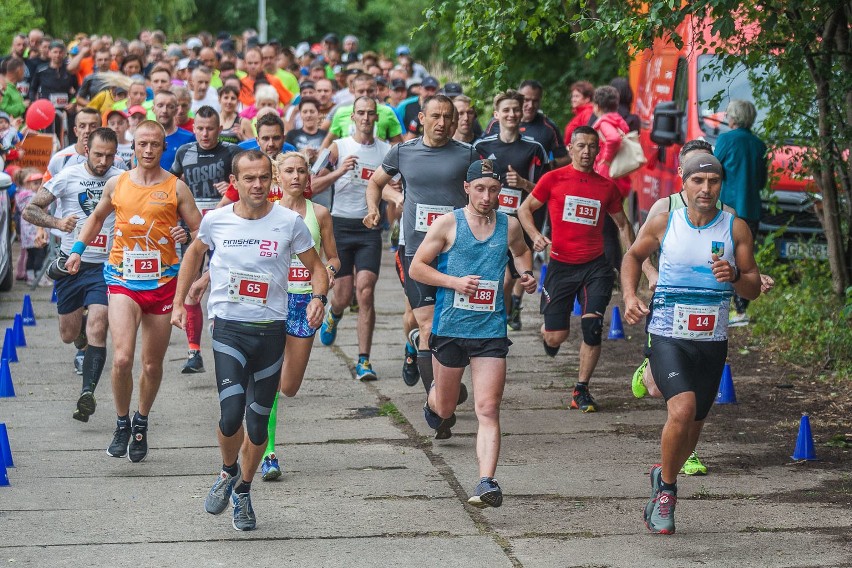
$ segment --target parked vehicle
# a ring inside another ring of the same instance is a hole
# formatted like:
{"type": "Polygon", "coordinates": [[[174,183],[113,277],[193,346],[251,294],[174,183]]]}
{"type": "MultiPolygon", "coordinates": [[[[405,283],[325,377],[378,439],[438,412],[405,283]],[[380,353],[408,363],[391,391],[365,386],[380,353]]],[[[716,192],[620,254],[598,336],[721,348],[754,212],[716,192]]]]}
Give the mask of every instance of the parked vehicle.
{"type": "Polygon", "coordinates": [[[6,292],[12,289],[14,278],[12,257],[11,236],[10,211],[8,194],[7,190],[12,186],[12,180],[10,176],[0,170],[0,292],[6,292]]]}
{"type": "MultiPolygon", "coordinates": [[[[713,145],[720,134],[729,130],[725,117],[725,109],[731,99],[754,100],[749,79],[762,73],[772,73],[771,69],[748,70],[740,66],[728,72],[720,72],[719,56],[711,50],[701,51],[693,45],[696,34],[709,35],[712,21],[708,19],[697,25],[688,17],[677,30],[683,39],[683,45],[679,48],[668,38],[658,39],[652,48],[638,53],[631,65],[631,82],[634,93],[634,112],[640,117],[640,140],[648,160],[647,165],[631,175],[633,190],[629,206],[633,221],[638,225],[644,221],[650,208],[656,200],[680,191],[682,182],[677,175],[678,154],[685,141],[701,138],[713,145]]],[[[815,212],[821,201],[812,179],[795,175],[787,167],[799,148],[792,146],[780,149],[770,156],[771,172],[784,168],[784,174],[770,174],[771,186],[764,196],[760,233],[770,233],[784,227],[782,237],[775,241],[779,256],[783,258],[827,258],[827,245],[819,239],[824,231],[815,212]]],[[[758,115],[753,130],[759,133],[761,122],[767,112],[758,106],[758,115]]]]}

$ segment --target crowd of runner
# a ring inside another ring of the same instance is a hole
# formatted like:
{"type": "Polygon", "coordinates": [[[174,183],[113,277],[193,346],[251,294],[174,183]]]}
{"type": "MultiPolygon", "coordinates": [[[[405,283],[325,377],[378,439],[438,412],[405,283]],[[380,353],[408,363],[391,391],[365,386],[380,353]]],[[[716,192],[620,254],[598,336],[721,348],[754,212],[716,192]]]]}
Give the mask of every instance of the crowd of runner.
{"type": "Polygon", "coordinates": [[[164,359],[173,325],[185,331],[188,355],[181,373],[206,372],[201,346],[206,307],[221,414],[217,433],[223,466],[204,503],[208,513],[221,514],[233,503],[233,526],[242,531],[256,528],[250,488],[258,468],[265,482],[282,476],[275,448],[278,395],[296,396],[311,357],[328,357],[328,351],[312,351],[316,332],[323,346],[334,345],[346,310],[357,314],[355,377],[365,382],[379,378],[370,361],[375,323],[375,289],[386,248],[395,252],[397,275],[405,293],[400,375],[408,386],[424,386],[424,417],[438,440],[452,437],[456,407],[469,397],[462,371],[470,366],[478,428],[476,448],[480,477],[468,502],[476,507],[500,507],[504,496],[494,477],[500,450],[500,410],[512,334],[521,330],[522,297],[541,286],[542,352],[554,358],[568,338],[572,314],[579,305],[579,370],[569,406],[585,413],[600,410],[589,385],[602,352],[603,319],[620,272],[626,320],[634,324],[648,318],[647,358],[633,376],[633,394],[665,397],[669,416],[662,432],[661,462],[651,469],[652,493],[643,517],[651,532],[673,534],[678,473],[707,473],[694,451],[705,418],[713,403],[727,353],[728,306],[734,293],[746,302],[772,286],[755,265],[750,227],[719,201],[725,171],[705,141],[688,142],[679,156],[683,191],[658,203],[637,237],[622,205],[630,190],[629,176],[609,177],[622,135],[639,127],[626,79],[596,88],[584,80],[571,86],[572,121],[562,130],[540,110],[543,86],[532,78],[485,101],[490,119],[482,124],[461,83],[439,83],[401,44],[392,55],[361,50],[356,37],[329,34],[316,44],[260,43],[252,29],[239,36],[203,34],[170,44],[161,31],[144,31],[132,41],[80,34],[69,44],[33,30],[13,37],[11,53],[0,61],[0,150],[16,182],[22,257],[16,276],[34,284],[43,270],[55,287],[61,340],[76,346],[75,367],[83,382],[72,418],[85,423],[96,410],[95,392],[107,360],[107,332],[111,333],[111,379],[117,419],[107,454],[140,462],[148,455],[149,419],[164,372],[164,359]],[[45,170],[19,167],[27,107],[44,98],[57,112],[43,132],[55,135],[56,150],[45,170]],[[142,363],[135,410],[131,415],[138,339],[142,363]],[[533,256],[548,262],[545,281],[537,283],[533,256]],[[654,294],[650,306],[640,298],[641,271],[654,294]],[[58,253],[45,259],[44,244],[57,241],[58,253]],[[657,267],[648,259],[659,250],[657,267]]]}

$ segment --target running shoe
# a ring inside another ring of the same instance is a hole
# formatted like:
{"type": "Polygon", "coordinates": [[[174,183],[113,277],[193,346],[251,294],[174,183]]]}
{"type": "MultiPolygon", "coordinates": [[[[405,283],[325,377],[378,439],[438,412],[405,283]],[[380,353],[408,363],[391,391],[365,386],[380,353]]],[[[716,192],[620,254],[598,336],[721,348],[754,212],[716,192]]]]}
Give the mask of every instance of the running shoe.
{"type": "Polygon", "coordinates": [[[728,327],[739,327],[748,325],[750,322],[749,316],[745,313],[735,313],[729,317],[728,327]]]}
{"type": "Polygon", "coordinates": [[[83,375],[83,362],[85,354],[85,351],[79,348],[74,359],[74,365],[75,371],[77,375],[83,375]]]}
{"type": "Polygon", "coordinates": [[[644,383],[643,379],[645,370],[649,362],[649,358],[645,358],[638,368],[635,371],[632,378],[631,386],[634,397],[638,399],[644,398],[648,394],[648,390],[644,383]]]}
{"type": "Polygon", "coordinates": [[[337,330],[337,326],[342,317],[343,316],[335,316],[329,306],[326,316],[321,326],[319,334],[321,343],[324,345],[329,346],[333,344],[336,338],[337,330]]]}
{"type": "Polygon", "coordinates": [[[221,514],[226,509],[234,487],[241,476],[241,471],[238,465],[237,474],[233,476],[224,471],[221,471],[205,499],[204,507],[207,512],[216,515],[221,514]]]}
{"type": "Polygon", "coordinates": [[[128,449],[128,458],[131,462],[136,463],[143,461],[147,455],[148,451],[147,430],[147,426],[140,426],[134,424],[131,428],[131,437],[128,449]]]}
{"type": "Polygon", "coordinates": [[[457,405],[463,404],[468,398],[468,390],[465,384],[461,382],[460,387],[459,395],[457,401],[457,405]]]}
{"type": "Polygon", "coordinates": [[[417,349],[407,342],[406,341],[405,350],[405,355],[402,370],[402,377],[406,385],[411,387],[417,385],[420,380],[419,368],[417,364],[417,349]]]}
{"type": "Polygon", "coordinates": [[[263,458],[261,466],[262,480],[265,481],[270,481],[277,480],[282,474],[277,457],[273,453],[263,458]]]}
{"type": "Polygon", "coordinates": [[[558,353],[560,349],[561,345],[557,345],[556,347],[552,347],[547,344],[546,341],[542,340],[544,350],[547,355],[551,357],[555,357],[558,353]]]}
{"type": "Polygon", "coordinates": [[[357,295],[353,293],[353,295],[351,303],[349,307],[349,310],[351,314],[357,314],[359,311],[359,306],[357,298],[357,295]]]}
{"type": "Polygon", "coordinates": [[[231,499],[234,506],[233,517],[233,525],[236,530],[243,531],[248,531],[256,529],[256,518],[252,507],[250,493],[231,493],[231,499]]]}
{"type": "Polygon", "coordinates": [[[666,490],[660,490],[656,494],[649,502],[645,508],[644,520],[647,527],[652,533],[659,534],[671,535],[675,533],[675,510],[677,501],[677,497],[674,492],[666,490]]]}
{"type": "Polygon", "coordinates": [[[117,427],[114,432],[113,440],[106,451],[108,455],[118,458],[125,457],[127,454],[129,441],[131,434],[131,430],[129,426],[125,427],[117,427]]]}
{"type": "Polygon", "coordinates": [[[501,507],[503,498],[502,492],[497,482],[494,478],[487,477],[483,477],[475,488],[474,493],[467,501],[469,504],[478,508],[495,507],[501,507]]]}
{"type": "Polygon", "coordinates": [[[575,386],[570,407],[573,409],[579,409],[585,413],[597,411],[597,404],[590,393],[588,387],[577,387],[575,386]]]}
{"type": "Polygon", "coordinates": [[[515,331],[519,331],[522,329],[522,325],[520,315],[522,308],[518,305],[513,305],[511,310],[507,319],[507,325],[510,330],[515,331]]]}
{"type": "Polygon", "coordinates": [[[356,378],[362,381],[373,381],[378,379],[377,374],[373,370],[370,361],[365,357],[360,357],[356,365],[356,378]]]}
{"type": "Polygon", "coordinates": [[[96,409],[96,401],[92,392],[88,391],[84,391],[80,396],[77,402],[77,407],[72,416],[76,420],[83,422],[88,422],[89,416],[94,414],[96,409]]]}
{"type": "Polygon", "coordinates": [[[182,369],[181,373],[186,374],[201,373],[205,372],[203,360],[200,350],[188,350],[188,358],[182,369]]]}
{"type": "Polygon", "coordinates": [[[428,426],[436,431],[435,439],[449,439],[452,435],[451,428],[456,424],[456,415],[453,413],[449,418],[445,419],[442,418],[428,407],[428,402],[424,404],[424,416],[428,426]]]}
{"type": "Polygon", "coordinates": [[[697,453],[693,451],[679,472],[689,476],[697,475],[702,476],[707,474],[707,468],[701,461],[697,455],[697,453]]]}

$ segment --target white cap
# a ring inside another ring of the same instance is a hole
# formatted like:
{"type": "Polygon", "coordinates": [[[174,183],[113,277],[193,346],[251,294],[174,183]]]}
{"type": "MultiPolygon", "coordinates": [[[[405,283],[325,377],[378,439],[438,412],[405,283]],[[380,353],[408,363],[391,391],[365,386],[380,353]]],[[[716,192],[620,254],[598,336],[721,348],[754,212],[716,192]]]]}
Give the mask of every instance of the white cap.
{"type": "Polygon", "coordinates": [[[186,44],[188,49],[192,49],[199,48],[203,47],[203,43],[200,39],[196,37],[192,37],[187,40],[186,44]]]}
{"type": "Polygon", "coordinates": [[[306,54],[306,53],[310,51],[310,44],[307,42],[300,42],[297,46],[295,50],[295,55],[299,58],[306,54]]]}

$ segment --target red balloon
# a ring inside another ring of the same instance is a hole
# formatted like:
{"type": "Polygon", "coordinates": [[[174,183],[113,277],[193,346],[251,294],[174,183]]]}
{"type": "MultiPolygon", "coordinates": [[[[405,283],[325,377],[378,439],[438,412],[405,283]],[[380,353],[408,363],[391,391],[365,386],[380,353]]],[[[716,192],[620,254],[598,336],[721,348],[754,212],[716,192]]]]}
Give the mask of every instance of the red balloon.
{"type": "Polygon", "coordinates": [[[56,113],[55,108],[49,100],[45,99],[39,99],[31,104],[26,114],[26,125],[33,130],[40,130],[46,128],[53,123],[56,113]]]}

